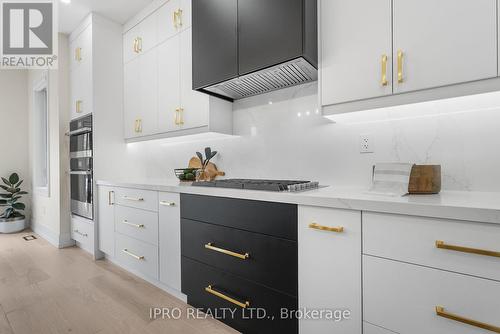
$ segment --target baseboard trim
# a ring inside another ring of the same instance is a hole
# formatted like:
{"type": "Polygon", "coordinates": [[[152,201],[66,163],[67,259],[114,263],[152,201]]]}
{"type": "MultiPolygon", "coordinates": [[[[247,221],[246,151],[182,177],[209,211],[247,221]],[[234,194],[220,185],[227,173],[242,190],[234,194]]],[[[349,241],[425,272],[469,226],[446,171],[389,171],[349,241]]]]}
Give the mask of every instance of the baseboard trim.
{"type": "Polygon", "coordinates": [[[47,241],[55,247],[62,248],[71,247],[75,245],[75,241],[71,239],[70,233],[64,234],[59,234],[54,232],[45,226],[40,224],[37,224],[31,221],[31,229],[41,237],[47,241]]]}

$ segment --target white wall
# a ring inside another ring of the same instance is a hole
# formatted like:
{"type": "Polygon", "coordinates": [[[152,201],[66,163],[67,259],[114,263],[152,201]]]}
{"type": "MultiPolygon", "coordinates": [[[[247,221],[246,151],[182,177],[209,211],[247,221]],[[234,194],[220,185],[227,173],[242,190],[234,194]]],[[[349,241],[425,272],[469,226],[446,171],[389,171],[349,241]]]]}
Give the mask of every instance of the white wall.
{"type": "Polygon", "coordinates": [[[126,144],[119,138],[115,138],[115,146],[108,148],[107,171],[99,175],[97,179],[174,179],[173,169],[186,166],[190,157],[207,145],[220,152],[215,162],[229,177],[282,178],[317,180],[324,184],[335,186],[357,186],[367,188],[371,181],[371,166],[378,161],[406,161],[418,163],[440,163],[443,168],[443,189],[454,190],[499,191],[500,179],[495,176],[500,168],[500,156],[497,151],[500,140],[500,92],[436,101],[347,115],[342,122],[335,124],[317,114],[317,85],[313,83],[238,101],[234,105],[234,131],[239,137],[229,139],[190,143],[171,143],[165,140],[126,144]],[[366,133],[371,134],[375,144],[375,154],[359,154],[359,136],[366,133]]]}
{"type": "MultiPolygon", "coordinates": [[[[35,192],[32,197],[32,218],[31,225],[34,231],[41,235],[55,246],[61,247],[71,244],[69,215],[69,177],[66,173],[69,169],[69,143],[64,134],[69,129],[68,102],[68,43],[67,36],[59,34],[59,70],[50,70],[48,75],[49,105],[49,163],[50,167],[49,196],[35,192]]],[[[26,96],[29,100],[30,120],[30,126],[33,126],[32,120],[33,106],[32,95],[33,85],[42,78],[43,70],[30,70],[28,78],[28,91],[26,96]]],[[[33,165],[33,146],[30,139],[30,168],[31,172],[37,167],[33,165]]]]}
{"type": "MultiPolygon", "coordinates": [[[[5,177],[10,175],[13,172],[17,172],[21,178],[25,180],[23,186],[25,190],[31,192],[30,187],[30,175],[28,167],[28,133],[29,129],[28,122],[28,101],[26,96],[26,92],[28,88],[27,71],[21,70],[0,70],[0,143],[1,147],[0,152],[0,175],[5,177]]],[[[29,196],[28,194],[23,202],[29,206],[29,196]]],[[[28,207],[25,213],[29,217],[29,207],[28,207]]],[[[0,208],[0,214],[4,211],[0,208]]]]}

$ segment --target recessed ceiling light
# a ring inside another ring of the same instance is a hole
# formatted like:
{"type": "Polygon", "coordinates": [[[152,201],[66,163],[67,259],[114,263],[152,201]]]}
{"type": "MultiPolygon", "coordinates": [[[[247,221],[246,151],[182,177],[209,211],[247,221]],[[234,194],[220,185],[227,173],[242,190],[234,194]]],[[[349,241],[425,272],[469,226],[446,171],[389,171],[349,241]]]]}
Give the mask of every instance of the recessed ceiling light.
{"type": "Polygon", "coordinates": [[[62,3],[69,4],[71,3],[71,0],[60,0],[62,3]]]}

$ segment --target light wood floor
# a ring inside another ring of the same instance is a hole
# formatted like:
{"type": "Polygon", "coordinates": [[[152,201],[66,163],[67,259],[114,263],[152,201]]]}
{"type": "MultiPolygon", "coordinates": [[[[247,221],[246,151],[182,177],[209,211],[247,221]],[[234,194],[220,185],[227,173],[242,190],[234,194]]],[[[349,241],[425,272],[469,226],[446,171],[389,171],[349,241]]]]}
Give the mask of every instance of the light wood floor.
{"type": "Polygon", "coordinates": [[[186,314],[187,305],[174,297],[106,261],[94,261],[87,253],[77,248],[57,249],[41,238],[33,241],[23,241],[22,236],[33,232],[8,235],[0,234],[0,334],[95,334],[137,334],[171,333],[176,334],[235,334],[234,330],[213,319],[189,319],[184,316],[181,320],[150,319],[150,307],[179,307],[186,314]]]}

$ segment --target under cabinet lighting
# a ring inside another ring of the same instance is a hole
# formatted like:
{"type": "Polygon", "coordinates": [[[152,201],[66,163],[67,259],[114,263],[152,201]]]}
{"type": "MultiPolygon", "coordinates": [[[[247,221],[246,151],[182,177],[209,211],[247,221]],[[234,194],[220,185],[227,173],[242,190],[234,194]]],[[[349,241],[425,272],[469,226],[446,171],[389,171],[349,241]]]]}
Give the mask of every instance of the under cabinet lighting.
{"type": "Polygon", "coordinates": [[[71,0],[59,0],[63,3],[66,4],[70,4],[71,2],[71,0]]]}

